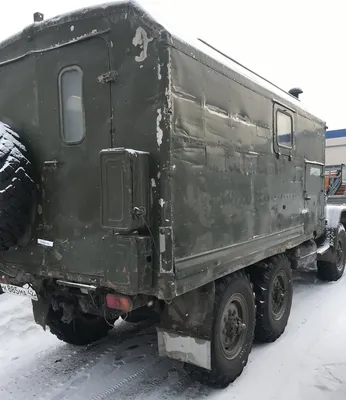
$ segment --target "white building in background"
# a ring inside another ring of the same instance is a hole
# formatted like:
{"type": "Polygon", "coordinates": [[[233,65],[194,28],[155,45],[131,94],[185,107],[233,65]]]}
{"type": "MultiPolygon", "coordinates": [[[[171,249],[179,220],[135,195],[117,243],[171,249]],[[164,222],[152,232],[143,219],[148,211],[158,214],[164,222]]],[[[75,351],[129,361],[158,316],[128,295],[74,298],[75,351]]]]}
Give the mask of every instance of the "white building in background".
{"type": "Polygon", "coordinates": [[[325,162],[325,166],[338,166],[341,164],[346,164],[346,129],[340,129],[338,130],[330,130],[326,132],[326,139],[325,162]]]}

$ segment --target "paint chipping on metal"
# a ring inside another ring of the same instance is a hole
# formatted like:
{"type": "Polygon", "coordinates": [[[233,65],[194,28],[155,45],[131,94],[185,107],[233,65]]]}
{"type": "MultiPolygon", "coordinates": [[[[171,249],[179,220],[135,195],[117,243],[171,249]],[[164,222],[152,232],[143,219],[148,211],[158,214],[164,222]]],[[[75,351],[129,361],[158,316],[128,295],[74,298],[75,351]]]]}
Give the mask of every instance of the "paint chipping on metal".
{"type": "Polygon", "coordinates": [[[136,33],[132,41],[132,43],[135,47],[139,46],[141,50],[141,52],[139,56],[135,56],[135,60],[138,62],[142,62],[146,59],[148,55],[147,50],[148,52],[148,44],[154,39],[152,38],[148,38],[148,36],[146,32],[142,27],[138,27],[136,31],[136,33]]]}
{"type": "Polygon", "coordinates": [[[59,251],[55,248],[53,249],[53,253],[55,257],[58,261],[61,261],[63,257],[59,251]]]}
{"type": "Polygon", "coordinates": [[[163,207],[165,203],[165,201],[161,198],[160,197],[159,203],[161,207],[163,207]]]}
{"type": "Polygon", "coordinates": [[[161,109],[158,109],[157,112],[157,131],[156,133],[157,137],[157,141],[158,147],[160,147],[162,143],[163,136],[163,132],[160,126],[160,123],[162,119],[162,114],[161,109]]]}
{"type": "Polygon", "coordinates": [[[162,78],[161,71],[161,67],[160,63],[158,63],[157,70],[158,79],[161,80],[162,78]]]}

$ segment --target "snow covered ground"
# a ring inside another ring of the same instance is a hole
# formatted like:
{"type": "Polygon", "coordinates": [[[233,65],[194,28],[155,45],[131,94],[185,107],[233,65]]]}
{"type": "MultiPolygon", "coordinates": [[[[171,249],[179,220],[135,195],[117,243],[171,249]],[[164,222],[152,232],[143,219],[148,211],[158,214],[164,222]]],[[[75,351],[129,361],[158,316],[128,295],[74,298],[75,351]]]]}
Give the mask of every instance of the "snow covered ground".
{"type": "Polygon", "coordinates": [[[115,328],[106,339],[87,347],[78,348],[59,342],[54,336],[35,325],[31,312],[31,306],[28,300],[6,295],[0,295],[0,399],[13,400],[26,399],[63,400],[158,399],[259,400],[307,400],[346,400],[346,277],[336,283],[322,283],[316,280],[313,272],[301,272],[295,276],[295,289],[293,306],[288,327],[284,335],[274,344],[254,346],[249,363],[240,378],[226,389],[216,391],[191,381],[178,363],[168,359],[159,358],[157,354],[155,329],[144,325],[133,325],[123,322],[117,323],[115,328]]]}

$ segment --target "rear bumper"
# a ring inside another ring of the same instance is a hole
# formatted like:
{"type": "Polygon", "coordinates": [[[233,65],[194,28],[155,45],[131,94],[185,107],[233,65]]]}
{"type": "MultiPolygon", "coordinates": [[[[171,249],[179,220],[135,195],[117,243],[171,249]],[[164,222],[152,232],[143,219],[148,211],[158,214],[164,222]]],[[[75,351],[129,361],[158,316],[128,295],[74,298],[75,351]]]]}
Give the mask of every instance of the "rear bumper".
{"type": "MultiPolygon", "coordinates": [[[[25,263],[27,252],[26,248],[15,251],[1,254],[0,261],[0,267],[9,282],[22,284],[27,283],[33,283],[45,279],[56,279],[99,287],[109,288],[120,293],[131,295],[135,295],[139,293],[150,294],[154,294],[153,281],[153,259],[151,238],[144,236],[125,236],[117,235],[112,243],[112,252],[105,257],[100,257],[99,265],[95,265],[94,274],[87,273],[83,271],[83,265],[78,264],[78,259],[72,268],[64,266],[63,258],[61,264],[47,265],[44,262],[40,263],[38,259],[28,264],[25,263]]],[[[51,249],[43,249],[47,252],[51,249]]],[[[90,266],[87,271],[90,272],[90,266]]]]}

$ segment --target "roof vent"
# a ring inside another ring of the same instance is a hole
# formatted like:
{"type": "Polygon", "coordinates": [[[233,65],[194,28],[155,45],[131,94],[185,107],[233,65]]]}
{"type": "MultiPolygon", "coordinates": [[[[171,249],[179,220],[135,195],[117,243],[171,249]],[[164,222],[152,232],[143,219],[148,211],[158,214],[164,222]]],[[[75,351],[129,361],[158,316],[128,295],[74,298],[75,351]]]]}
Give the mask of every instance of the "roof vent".
{"type": "Polygon", "coordinates": [[[290,94],[298,99],[299,99],[299,95],[303,93],[302,89],[298,88],[293,88],[289,90],[289,94],[290,94]]]}
{"type": "Polygon", "coordinates": [[[33,14],[34,22],[40,22],[44,20],[44,14],[43,14],[39,12],[36,12],[33,14]]]}

